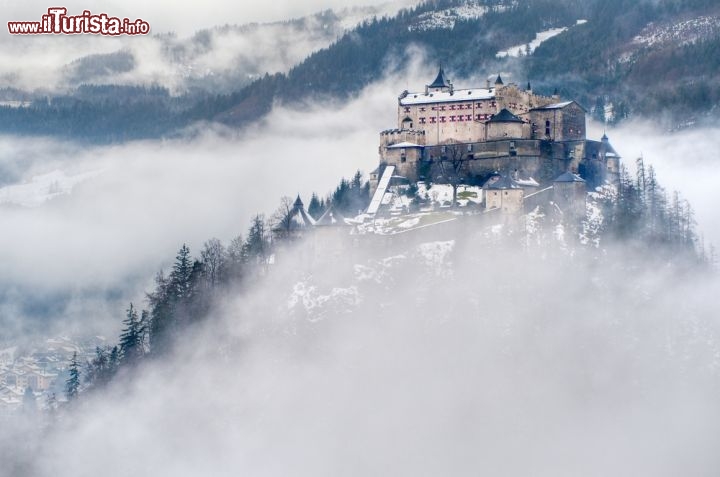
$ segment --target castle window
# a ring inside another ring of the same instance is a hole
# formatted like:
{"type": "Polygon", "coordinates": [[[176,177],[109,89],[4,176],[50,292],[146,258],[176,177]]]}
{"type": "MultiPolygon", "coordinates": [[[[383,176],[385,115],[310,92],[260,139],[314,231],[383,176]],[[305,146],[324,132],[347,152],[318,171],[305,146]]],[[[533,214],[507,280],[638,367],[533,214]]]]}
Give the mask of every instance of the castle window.
{"type": "Polygon", "coordinates": [[[436,118],[434,117],[430,117],[430,123],[436,123],[436,118]]]}
{"type": "Polygon", "coordinates": [[[440,110],[443,111],[445,111],[446,107],[444,106],[440,106],[440,110]]]}
{"type": "Polygon", "coordinates": [[[482,119],[482,115],[478,114],[477,117],[477,119],[478,121],[482,119]]]}
{"type": "Polygon", "coordinates": [[[400,159],[402,164],[406,162],[406,155],[404,154],[402,154],[400,159]]]}
{"type": "Polygon", "coordinates": [[[446,122],[446,118],[445,116],[441,116],[440,118],[440,122],[444,123],[446,122]]]}
{"type": "Polygon", "coordinates": [[[405,113],[409,113],[410,111],[410,107],[405,107],[404,110],[405,113]]]}
{"type": "Polygon", "coordinates": [[[467,150],[468,152],[472,152],[473,150],[473,146],[472,144],[468,144],[467,146],[467,150]]]}
{"type": "Polygon", "coordinates": [[[450,121],[453,122],[455,121],[456,116],[452,115],[450,117],[450,121]]]}
{"type": "Polygon", "coordinates": [[[471,121],[472,120],[472,116],[471,115],[467,115],[466,118],[467,121],[471,121]]]}
{"type": "Polygon", "coordinates": [[[446,146],[442,145],[444,146],[441,146],[441,153],[446,153],[446,148],[447,150],[446,146]]]}
{"type": "Polygon", "coordinates": [[[420,117],[419,120],[420,124],[425,124],[426,122],[426,118],[424,117],[420,117]]]}
{"type": "Polygon", "coordinates": [[[426,108],[425,107],[421,107],[419,108],[420,112],[425,112],[426,110],[426,108]]]}
{"type": "Polygon", "coordinates": [[[455,105],[450,105],[450,110],[455,110],[455,105]]]}
{"type": "Polygon", "coordinates": [[[460,115],[456,118],[458,118],[457,120],[461,122],[464,121],[464,116],[462,115],[460,115]]]}

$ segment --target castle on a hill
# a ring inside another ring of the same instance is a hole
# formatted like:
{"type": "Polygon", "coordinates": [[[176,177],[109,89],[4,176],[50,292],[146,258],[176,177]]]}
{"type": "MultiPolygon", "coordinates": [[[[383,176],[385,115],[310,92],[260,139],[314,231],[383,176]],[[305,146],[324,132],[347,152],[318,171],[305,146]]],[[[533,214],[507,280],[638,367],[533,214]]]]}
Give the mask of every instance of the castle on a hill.
{"type": "Polygon", "coordinates": [[[393,174],[405,177],[412,182],[424,179],[438,182],[456,180],[481,183],[497,173],[510,177],[534,178],[542,185],[549,184],[564,173],[578,174],[590,188],[618,178],[620,158],[605,136],[599,141],[586,140],[586,110],[575,101],[562,101],[558,94],[544,96],[533,93],[530,83],[523,89],[512,83],[505,85],[499,74],[494,84],[487,83],[483,88],[456,89],[441,68],[435,80],[419,92],[404,91],[398,98],[397,128],[380,132],[380,167],[370,175],[371,189],[375,189],[386,166],[395,166],[393,174]]]}

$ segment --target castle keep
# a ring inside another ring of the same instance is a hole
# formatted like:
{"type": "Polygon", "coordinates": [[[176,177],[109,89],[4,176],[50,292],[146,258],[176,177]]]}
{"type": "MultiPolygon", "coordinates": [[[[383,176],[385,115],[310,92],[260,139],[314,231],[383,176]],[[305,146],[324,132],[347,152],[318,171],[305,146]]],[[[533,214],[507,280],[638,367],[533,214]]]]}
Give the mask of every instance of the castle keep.
{"type": "Polygon", "coordinates": [[[566,171],[578,175],[591,187],[617,179],[620,158],[604,135],[601,141],[586,140],[585,109],[574,101],[562,101],[558,95],[546,96],[534,94],[529,83],[523,89],[512,83],[505,85],[499,74],[493,85],[488,81],[484,88],[455,89],[441,67],[436,79],[421,92],[404,91],[398,98],[397,127],[380,133],[380,167],[371,174],[371,186],[375,188],[385,166],[395,166],[395,174],[414,182],[419,180],[444,181],[483,182],[494,173],[517,177],[533,178],[543,185],[549,184],[566,171]]]}

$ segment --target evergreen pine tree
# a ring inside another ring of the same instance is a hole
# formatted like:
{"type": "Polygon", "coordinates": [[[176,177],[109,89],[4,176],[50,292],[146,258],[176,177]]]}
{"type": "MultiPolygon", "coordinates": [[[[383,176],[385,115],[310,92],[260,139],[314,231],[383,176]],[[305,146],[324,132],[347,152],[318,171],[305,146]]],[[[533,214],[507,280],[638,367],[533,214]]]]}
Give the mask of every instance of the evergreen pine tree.
{"type": "Polygon", "coordinates": [[[178,301],[183,300],[189,297],[191,292],[192,284],[193,261],[190,255],[190,251],[186,244],[183,244],[177,255],[172,271],[169,276],[171,288],[172,298],[178,301]]]}
{"type": "Polygon", "coordinates": [[[123,323],[126,327],[121,331],[119,346],[122,363],[129,365],[135,365],[144,354],[143,343],[143,336],[145,331],[142,322],[138,318],[137,311],[131,302],[126,314],[126,317],[123,323]]]}
{"type": "Polygon", "coordinates": [[[108,358],[107,371],[109,376],[112,377],[115,373],[120,365],[121,357],[120,351],[118,346],[113,346],[110,351],[108,358]]]}
{"type": "Polygon", "coordinates": [[[175,323],[173,305],[173,294],[172,285],[169,279],[165,277],[161,270],[157,275],[155,281],[156,285],[155,290],[147,295],[150,308],[149,339],[150,352],[153,354],[162,354],[166,349],[170,340],[170,336],[174,331],[175,323]]]}
{"type": "Polygon", "coordinates": [[[256,265],[266,265],[270,250],[269,240],[265,225],[263,215],[256,215],[252,221],[245,244],[244,251],[244,255],[248,257],[248,261],[256,265]]]}
{"type": "Polygon", "coordinates": [[[321,215],[325,212],[325,210],[321,201],[318,197],[316,193],[313,192],[307,210],[309,215],[315,220],[319,219],[321,215]]]}
{"type": "Polygon", "coordinates": [[[79,364],[77,358],[77,352],[74,352],[70,362],[69,371],[69,377],[66,381],[65,392],[66,390],[66,397],[68,401],[72,401],[77,398],[79,392],[80,384],[80,371],[79,364]]]}
{"type": "Polygon", "coordinates": [[[95,348],[95,356],[88,365],[85,380],[86,384],[93,387],[101,386],[107,383],[110,379],[109,370],[109,351],[98,346],[95,348]]]}

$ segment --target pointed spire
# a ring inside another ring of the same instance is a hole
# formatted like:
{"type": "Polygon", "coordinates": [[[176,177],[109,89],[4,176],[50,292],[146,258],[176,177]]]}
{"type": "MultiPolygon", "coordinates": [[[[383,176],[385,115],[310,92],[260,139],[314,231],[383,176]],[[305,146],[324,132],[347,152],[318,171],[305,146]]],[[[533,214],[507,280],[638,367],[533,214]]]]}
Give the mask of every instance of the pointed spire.
{"type": "Polygon", "coordinates": [[[304,205],[299,195],[299,193],[297,197],[297,198],[293,205],[295,206],[293,207],[297,209],[301,209],[305,206],[304,205]]]}
{"type": "Polygon", "coordinates": [[[500,75],[499,73],[495,82],[495,85],[504,85],[504,84],[500,75]]]}
{"type": "Polygon", "coordinates": [[[435,80],[428,86],[431,88],[449,88],[450,86],[443,69],[442,66],[440,66],[438,74],[435,80]]]}
{"type": "Polygon", "coordinates": [[[530,81],[528,81],[526,89],[526,91],[530,91],[532,90],[530,81]]]}

